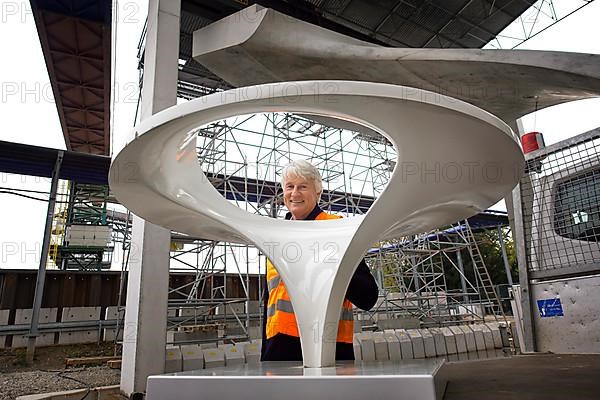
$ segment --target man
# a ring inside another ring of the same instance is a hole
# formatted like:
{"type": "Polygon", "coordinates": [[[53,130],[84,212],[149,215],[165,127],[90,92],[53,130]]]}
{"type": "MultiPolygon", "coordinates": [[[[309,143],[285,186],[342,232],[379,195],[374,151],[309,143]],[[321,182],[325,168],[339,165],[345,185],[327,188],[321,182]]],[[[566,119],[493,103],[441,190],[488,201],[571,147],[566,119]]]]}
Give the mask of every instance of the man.
{"type": "MultiPolygon", "coordinates": [[[[267,259],[267,289],[265,293],[265,302],[263,325],[263,339],[261,361],[302,361],[302,355],[298,329],[288,293],[283,283],[271,262],[267,259]]],[[[322,211],[318,205],[322,191],[322,180],[319,172],[309,161],[294,161],[283,168],[282,179],[284,202],[289,211],[285,218],[293,220],[317,220],[342,218],[322,211]]],[[[343,305],[339,323],[336,341],[336,360],[354,360],[353,345],[353,327],[352,304],[366,311],[371,309],[377,300],[378,292],[377,285],[363,259],[359,265],[350,282],[343,305]]]]}

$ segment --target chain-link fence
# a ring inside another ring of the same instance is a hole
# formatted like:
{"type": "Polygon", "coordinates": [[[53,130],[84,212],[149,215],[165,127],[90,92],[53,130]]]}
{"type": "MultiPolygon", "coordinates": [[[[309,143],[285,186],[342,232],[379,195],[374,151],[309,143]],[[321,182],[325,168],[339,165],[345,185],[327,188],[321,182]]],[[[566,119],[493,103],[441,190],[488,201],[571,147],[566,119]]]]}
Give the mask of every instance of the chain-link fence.
{"type": "Polygon", "coordinates": [[[528,154],[525,174],[520,181],[523,228],[527,269],[530,273],[530,278],[550,278],[588,271],[600,261],[600,128],[562,143],[528,154]]]}
{"type": "Polygon", "coordinates": [[[515,293],[517,312],[516,322],[521,325],[522,348],[526,351],[579,352],[598,352],[600,340],[598,332],[597,306],[600,296],[595,289],[600,281],[600,127],[575,137],[533,152],[526,155],[526,169],[517,189],[513,193],[515,242],[517,247],[520,278],[520,287],[515,293]]]}

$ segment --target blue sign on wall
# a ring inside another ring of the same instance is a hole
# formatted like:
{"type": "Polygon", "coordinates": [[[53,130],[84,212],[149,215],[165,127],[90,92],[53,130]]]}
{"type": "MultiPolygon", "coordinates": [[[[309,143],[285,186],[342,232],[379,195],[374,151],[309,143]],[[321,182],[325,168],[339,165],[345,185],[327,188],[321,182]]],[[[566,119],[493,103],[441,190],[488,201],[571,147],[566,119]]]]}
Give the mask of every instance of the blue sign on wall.
{"type": "Polygon", "coordinates": [[[548,317],[564,316],[563,310],[560,298],[555,298],[552,299],[537,300],[537,304],[541,318],[548,317]]]}

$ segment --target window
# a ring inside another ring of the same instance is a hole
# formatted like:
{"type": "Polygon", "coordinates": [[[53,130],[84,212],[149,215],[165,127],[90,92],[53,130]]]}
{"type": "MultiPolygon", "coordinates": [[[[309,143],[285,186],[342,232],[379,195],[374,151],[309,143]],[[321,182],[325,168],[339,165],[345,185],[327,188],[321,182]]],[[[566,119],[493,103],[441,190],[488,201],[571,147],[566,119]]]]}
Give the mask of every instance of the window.
{"type": "Polygon", "coordinates": [[[562,182],[557,187],[554,204],[555,209],[554,220],[554,229],[560,235],[567,238],[595,242],[600,242],[600,169],[596,169],[584,173],[562,182]]]}

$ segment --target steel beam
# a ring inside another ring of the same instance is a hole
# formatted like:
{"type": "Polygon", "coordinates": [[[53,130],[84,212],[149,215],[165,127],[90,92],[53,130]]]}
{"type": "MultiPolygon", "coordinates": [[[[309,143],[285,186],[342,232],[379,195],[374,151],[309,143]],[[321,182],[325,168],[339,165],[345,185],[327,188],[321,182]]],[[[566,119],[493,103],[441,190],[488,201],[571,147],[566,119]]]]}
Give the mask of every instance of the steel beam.
{"type": "Polygon", "coordinates": [[[52,226],[52,222],[56,200],[59,177],[60,169],[62,164],[64,152],[60,150],[57,154],[55,165],[52,174],[51,186],[45,225],[42,249],[40,257],[39,269],[37,275],[32,314],[26,358],[28,363],[33,363],[35,352],[35,345],[36,339],[39,334],[38,324],[43,295],[45,281],[46,269],[52,226]]]}

